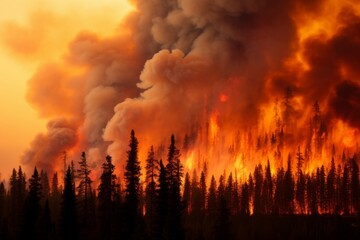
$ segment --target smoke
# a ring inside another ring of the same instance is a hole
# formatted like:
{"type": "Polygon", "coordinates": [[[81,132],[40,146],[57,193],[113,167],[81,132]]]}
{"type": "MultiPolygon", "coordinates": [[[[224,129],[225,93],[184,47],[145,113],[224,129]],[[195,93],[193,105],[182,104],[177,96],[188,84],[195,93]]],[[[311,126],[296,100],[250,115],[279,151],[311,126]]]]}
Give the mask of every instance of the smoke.
{"type": "Polygon", "coordinates": [[[63,154],[62,149],[70,149],[76,145],[78,136],[76,130],[77,128],[76,123],[70,121],[62,118],[52,120],[47,123],[47,133],[36,136],[30,146],[30,149],[25,152],[23,159],[23,163],[29,165],[33,166],[35,165],[42,169],[47,169],[50,171],[54,170],[59,159],[62,154],[63,154]]]}
{"type": "MultiPolygon", "coordinates": [[[[291,86],[298,101],[294,105],[297,111],[308,113],[316,100],[321,101],[324,116],[334,119],[341,119],[355,127],[360,127],[358,123],[359,115],[347,109],[358,109],[360,105],[358,75],[359,38],[359,17],[354,10],[345,7],[337,16],[340,27],[329,37],[314,35],[304,40],[300,38],[298,16],[323,14],[323,1],[280,1],[260,0],[256,1],[218,0],[193,0],[143,1],[139,0],[134,2],[138,11],[133,12],[121,23],[116,36],[105,38],[89,33],[80,33],[69,45],[69,51],[59,63],[48,63],[40,67],[29,83],[27,100],[46,118],[75,119],[76,124],[70,126],[74,137],[69,138],[69,131],[56,131],[55,141],[53,124],[49,124],[47,133],[38,136],[24,156],[24,162],[52,167],[58,164],[56,158],[63,151],[72,151],[75,155],[84,150],[92,154],[92,162],[95,167],[107,153],[112,155],[116,161],[123,163],[130,130],[134,128],[140,140],[141,155],[145,153],[150,144],[158,146],[166,145],[169,137],[173,132],[182,141],[188,133],[199,145],[208,131],[209,119],[215,115],[223,135],[259,126],[263,117],[261,110],[276,98],[282,98],[285,87],[291,86]],[[309,68],[286,64],[299,53],[309,68]],[[45,153],[43,149],[52,149],[45,153]]],[[[309,118],[306,113],[302,118],[309,118]]]]}

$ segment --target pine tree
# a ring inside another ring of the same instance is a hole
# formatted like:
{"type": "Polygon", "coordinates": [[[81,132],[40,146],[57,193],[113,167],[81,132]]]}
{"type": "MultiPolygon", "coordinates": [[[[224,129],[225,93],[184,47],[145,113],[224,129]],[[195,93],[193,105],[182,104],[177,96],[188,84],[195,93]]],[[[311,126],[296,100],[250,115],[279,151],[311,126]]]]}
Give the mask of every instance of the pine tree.
{"type": "Polygon", "coordinates": [[[201,172],[200,181],[200,211],[203,213],[205,211],[206,201],[207,189],[206,184],[205,175],[204,171],[201,172]]]}
{"type": "MultiPolygon", "coordinates": [[[[49,181],[48,177],[47,172],[46,172],[42,170],[41,169],[40,176],[42,188],[42,194],[44,201],[49,198],[50,190],[49,181]]],[[[19,172],[20,173],[20,169],[19,172]]],[[[20,174],[18,175],[20,176],[20,174]]]]}
{"type": "Polygon", "coordinates": [[[76,204],[76,200],[74,184],[72,171],[69,166],[66,172],[65,179],[64,185],[65,184],[63,193],[62,197],[61,214],[61,235],[63,240],[73,240],[77,239],[77,225],[76,204]]]}
{"type": "Polygon", "coordinates": [[[241,205],[240,212],[241,210],[241,215],[245,216],[249,216],[250,214],[249,194],[249,188],[247,183],[246,182],[242,185],[241,196],[241,205]]]}
{"type": "Polygon", "coordinates": [[[91,196],[92,192],[90,175],[91,171],[89,168],[85,152],[82,152],[81,156],[81,160],[79,162],[79,169],[76,170],[76,178],[80,180],[77,189],[78,193],[77,196],[78,206],[77,204],[79,219],[79,228],[80,226],[79,236],[83,239],[88,239],[90,235],[90,228],[88,229],[89,226],[94,224],[93,222],[93,218],[92,214],[94,205],[91,200],[92,200],[91,196]]]}
{"type": "Polygon", "coordinates": [[[359,167],[356,161],[357,161],[357,158],[355,154],[354,156],[351,160],[350,165],[351,163],[351,171],[350,190],[351,196],[350,201],[351,199],[352,213],[359,215],[360,195],[360,191],[359,172],[359,167]]]}
{"type": "Polygon", "coordinates": [[[191,188],[190,177],[188,173],[186,173],[184,183],[183,198],[183,202],[186,206],[187,208],[187,212],[188,214],[191,208],[190,204],[191,194],[191,188]]]}
{"type": "MultiPolygon", "coordinates": [[[[5,187],[3,182],[1,182],[0,185],[0,227],[4,226],[5,217],[6,207],[5,209],[6,197],[6,192],[5,187]]],[[[0,233],[0,237],[2,236],[0,233]]]]}
{"type": "Polygon", "coordinates": [[[293,214],[294,212],[294,201],[293,203],[295,192],[294,194],[294,189],[295,185],[292,173],[291,163],[291,159],[290,155],[289,155],[287,163],[287,171],[285,172],[284,179],[284,185],[285,209],[288,214],[293,214]]]}
{"type": "Polygon", "coordinates": [[[159,239],[166,239],[166,231],[167,225],[168,223],[166,221],[168,213],[168,195],[169,187],[168,183],[166,170],[163,164],[162,160],[160,160],[160,162],[159,166],[160,166],[158,182],[157,195],[158,196],[157,203],[157,219],[156,238],[159,239]]]}
{"type": "Polygon", "coordinates": [[[319,203],[320,208],[322,212],[326,211],[326,207],[325,190],[325,170],[323,164],[319,170],[318,168],[317,181],[317,192],[319,203]]]}
{"type": "Polygon", "coordinates": [[[135,233],[136,222],[138,221],[141,210],[139,207],[140,203],[140,178],[141,172],[140,163],[138,159],[138,141],[135,135],[134,129],[131,132],[129,145],[130,149],[127,153],[128,158],[127,159],[125,170],[125,191],[126,195],[125,196],[128,221],[127,220],[128,226],[127,225],[128,234],[128,238],[133,238],[135,233]]]}
{"type": "Polygon", "coordinates": [[[155,159],[154,154],[153,146],[151,146],[150,150],[147,157],[146,164],[146,194],[145,198],[146,202],[146,217],[149,229],[148,230],[150,236],[155,237],[154,234],[154,223],[155,217],[156,195],[156,178],[158,177],[159,167],[159,161],[155,159]]]}
{"type": "Polygon", "coordinates": [[[22,230],[21,234],[22,238],[26,238],[35,239],[39,237],[39,218],[41,213],[41,209],[40,202],[42,193],[42,189],[40,176],[35,166],[34,172],[32,176],[29,181],[29,192],[25,200],[23,211],[23,215],[22,230]]]}
{"type": "Polygon", "coordinates": [[[326,200],[329,212],[331,213],[335,213],[335,203],[336,205],[335,196],[335,189],[336,171],[335,166],[334,157],[332,157],[331,162],[331,164],[329,172],[327,176],[326,187],[326,200]]]}
{"type": "Polygon", "coordinates": [[[267,214],[269,214],[272,212],[273,208],[273,187],[271,171],[270,164],[269,160],[267,161],[267,165],[265,168],[265,176],[263,186],[262,199],[264,208],[264,212],[267,214]]]}
{"type": "Polygon", "coordinates": [[[200,193],[199,184],[197,178],[197,173],[195,169],[192,176],[191,187],[191,212],[193,216],[199,216],[200,212],[200,193]]]}
{"type": "Polygon", "coordinates": [[[98,209],[100,225],[100,234],[104,240],[112,239],[114,235],[114,215],[115,209],[114,205],[117,198],[117,193],[118,185],[116,181],[118,179],[114,173],[115,167],[112,163],[112,159],[111,156],[106,156],[106,160],[102,167],[103,171],[100,178],[100,183],[98,189],[98,209]]]}
{"type": "Polygon", "coordinates": [[[349,169],[348,164],[344,164],[341,187],[341,198],[342,208],[344,215],[348,215],[349,213],[349,202],[350,195],[349,184],[349,169]]]}
{"type": "Polygon", "coordinates": [[[261,196],[262,196],[262,191],[264,178],[263,177],[263,170],[261,164],[260,164],[255,167],[254,176],[255,181],[254,198],[254,214],[258,215],[259,214],[263,214],[264,212],[263,204],[261,196]]]}
{"type": "Polygon", "coordinates": [[[217,206],[216,191],[217,186],[216,185],[216,181],[214,176],[212,175],[210,183],[208,198],[207,200],[208,204],[207,208],[208,212],[208,214],[210,217],[214,217],[216,213],[217,206]]]}
{"type": "Polygon", "coordinates": [[[26,187],[26,179],[25,175],[22,170],[21,166],[19,166],[17,180],[17,189],[18,199],[19,205],[22,205],[24,200],[25,200],[27,192],[26,187]]]}
{"type": "Polygon", "coordinates": [[[180,161],[180,153],[175,144],[175,138],[173,134],[171,137],[170,145],[168,150],[168,154],[167,158],[168,162],[166,167],[167,173],[167,179],[169,186],[169,209],[172,209],[169,213],[169,239],[184,239],[182,224],[181,223],[181,214],[183,207],[181,200],[181,196],[180,189],[182,182],[183,171],[183,167],[180,161]]]}
{"type": "Polygon", "coordinates": [[[283,168],[279,168],[277,171],[276,179],[276,183],[274,199],[275,203],[275,209],[277,213],[281,213],[281,214],[285,212],[284,208],[285,204],[285,199],[284,194],[285,196],[284,181],[284,174],[285,176],[284,170],[283,168]]]}
{"type": "MultiPolygon", "coordinates": [[[[60,218],[60,212],[61,196],[61,192],[59,188],[58,181],[58,176],[57,172],[55,172],[52,179],[51,190],[51,192],[49,200],[50,210],[51,208],[52,219],[57,223],[57,222],[60,218]]],[[[58,231],[57,227],[58,225],[59,224],[55,224],[54,229],[55,227],[54,231],[56,232],[58,231]]]]}

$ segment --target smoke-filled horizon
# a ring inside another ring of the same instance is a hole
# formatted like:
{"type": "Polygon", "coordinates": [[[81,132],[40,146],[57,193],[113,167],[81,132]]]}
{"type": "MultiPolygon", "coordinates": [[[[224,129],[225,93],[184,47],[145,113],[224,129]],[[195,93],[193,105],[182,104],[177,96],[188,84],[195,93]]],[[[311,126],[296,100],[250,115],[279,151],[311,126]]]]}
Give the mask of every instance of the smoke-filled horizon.
{"type": "Polygon", "coordinates": [[[279,1],[261,0],[253,1],[167,0],[134,0],[135,11],[131,12],[121,23],[115,36],[104,38],[93,33],[81,33],[69,43],[68,51],[60,61],[43,63],[28,82],[27,101],[48,121],[46,133],[37,135],[22,157],[22,162],[28,166],[36,165],[49,171],[61,171],[63,164],[62,156],[65,150],[70,159],[77,159],[84,150],[88,152],[90,165],[95,167],[101,164],[106,154],[110,154],[119,166],[124,166],[130,131],[134,129],[139,139],[140,157],[143,162],[150,146],[154,145],[158,157],[164,157],[171,134],[175,134],[179,146],[182,150],[182,159],[188,172],[200,167],[205,163],[215,172],[238,170],[248,173],[255,164],[270,158],[271,162],[283,160],[289,152],[294,152],[299,147],[309,156],[308,161],[320,161],[328,157],[334,143],[337,147],[337,155],[348,149],[354,153],[360,125],[360,93],[359,66],[360,43],[358,38],[360,29],[360,5],[354,1],[309,1],[305,0],[279,1]]]}

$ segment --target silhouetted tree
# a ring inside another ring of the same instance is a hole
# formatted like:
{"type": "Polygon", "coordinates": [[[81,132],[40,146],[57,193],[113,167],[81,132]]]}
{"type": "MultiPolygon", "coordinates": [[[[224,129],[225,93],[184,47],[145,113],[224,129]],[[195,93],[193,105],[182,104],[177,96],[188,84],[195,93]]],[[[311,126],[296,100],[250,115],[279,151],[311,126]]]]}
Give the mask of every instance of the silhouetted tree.
{"type": "Polygon", "coordinates": [[[307,176],[307,201],[309,212],[313,215],[314,215],[318,214],[318,204],[317,193],[316,188],[317,190],[316,181],[316,177],[314,176],[307,176]]]}
{"type": "Polygon", "coordinates": [[[50,194],[50,188],[48,176],[46,171],[41,170],[40,175],[42,190],[42,195],[44,203],[45,203],[46,199],[48,199],[50,194]]]}
{"type": "Polygon", "coordinates": [[[344,164],[341,187],[341,197],[342,209],[344,214],[347,215],[349,214],[349,205],[350,201],[349,200],[350,196],[349,181],[349,169],[348,164],[344,164]]]}
{"type": "Polygon", "coordinates": [[[168,211],[168,195],[169,187],[168,183],[166,170],[162,162],[162,160],[160,160],[160,165],[159,163],[160,168],[159,175],[157,193],[158,197],[157,204],[157,216],[156,214],[157,218],[156,238],[159,239],[167,239],[166,236],[166,231],[167,225],[168,223],[166,222],[168,211]]]}
{"type": "Polygon", "coordinates": [[[183,167],[180,161],[180,153],[175,144],[175,138],[173,134],[171,137],[170,145],[168,150],[168,154],[167,158],[168,162],[166,167],[167,173],[167,180],[169,184],[169,209],[172,209],[169,212],[169,239],[183,239],[184,235],[182,226],[181,221],[181,214],[183,207],[181,200],[181,196],[180,189],[182,182],[183,171],[183,167]]]}
{"type": "Polygon", "coordinates": [[[334,158],[332,156],[330,169],[327,176],[326,187],[326,200],[329,212],[331,213],[335,213],[335,207],[336,203],[335,194],[335,190],[336,172],[334,158]]]}
{"type": "Polygon", "coordinates": [[[352,213],[359,215],[360,195],[360,191],[359,172],[359,167],[356,161],[357,161],[357,157],[355,154],[354,156],[350,161],[351,167],[351,171],[350,190],[351,196],[350,201],[351,199],[352,213]]]}
{"type": "Polygon", "coordinates": [[[264,181],[262,165],[260,164],[255,167],[254,176],[255,181],[254,198],[254,214],[263,214],[264,212],[264,208],[261,196],[262,196],[263,181],[264,181]]]}
{"type": "Polygon", "coordinates": [[[23,216],[22,229],[21,238],[24,239],[26,238],[35,239],[39,238],[39,218],[41,213],[40,198],[41,200],[42,189],[40,176],[35,166],[34,172],[32,176],[29,181],[29,192],[25,200],[23,211],[23,216]]]}
{"type": "MultiPolygon", "coordinates": [[[[61,197],[61,191],[59,188],[58,176],[57,172],[55,172],[52,179],[51,190],[51,191],[49,199],[49,204],[50,206],[52,219],[57,223],[60,218],[60,208],[62,195],[61,197]]],[[[54,227],[54,231],[55,233],[59,232],[59,229],[57,229],[58,225],[59,224],[55,224],[54,227]]]]}
{"type": "Polygon", "coordinates": [[[90,232],[91,228],[88,229],[88,226],[93,225],[93,220],[95,216],[92,215],[93,211],[94,205],[91,200],[92,189],[91,186],[92,181],[90,177],[91,170],[89,168],[85,152],[82,152],[81,156],[81,160],[79,162],[79,169],[76,170],[77,174],[76,176],[80,181],[77,187],[78,193],[77,197],[78,203],[77,208],[78,206],[80,225],[81,231],[79,233],[82,239],[87,239],[91,236],[90,232]]]}
{"type": "Polygon", "coordinates": [[[295,213],[294,212],[294,197],[295,193],[294,188],[295,190],[295,185],[292,173],[291,163],[291,159],[290,155],[289,155],[287,163],[287,169],[284,176],[284,189],[285,211],[289,214],[295,213]]]}
{"type": "Polygon", "coordinates": [[[191,204],[190,202],[191,196],[191,188],[190,177],[188,173],[186,173],[184,183],[183,198],[182,198],[185,205],[187,209],[187,212],[188,214],[191,208],[191,204]]]}
{"type": "Polygon", "coordinates": [[[155,159],[154,154],[153,146],[151,146],[150,150],[147,157],[146,164],[146,189],[145,194],[146,194],[145,198],[146,202],[146,217],[149,235],[153,238],[155,237],[154,228],[155,228],[154,224],[155,216],[156,194],[156,179],[158,176],[159,168],[159,164],[158,160],[155,159]]]}
{"type": "Polygon", "coordinates": [[[285,200],[284,193],[285,195],[284,182],[284,174],[285,176],[284,170],[283,168],[279,168],[277,171],[276,179],[274,199],[275,205],[275,210],[277,213],[281,213],[285,212],[284,208],[285,204],[285,200]]]}
{"type": "Polygon", "coordinates": [[[70,167],[69,166],[66,172],[65,179],[64,185],[65,184],[62,198],[61,213],[61,235],[63,240],[73,240],[77,239],[77,223],[76,208],[76,204],[75,189],[73,183],[73,176],[72,171],[70,167]]]}
{"type": "Polygon", "coordinates": [[[125,176],[125,191],[126,195],[125,195],[127,215],[127,238],[132,239],[136,233],[135,229],[137,221],[139,221],[139,217],[141,209],[139,208],[140,192],[140,178],[141,172],[140,163],[138,159],[138,141],[135,135],[134,129],[131,132],[129,145],[130,149],[127,153],[128,158],[127,159],[124,176],[125,176]]]}
{"type": "Polygon", "coordinates": [[[326,209],[325,189],[325,173],[324,166],[321,166],[321,168],[317,170],[317,180],[316,178],[317,184],[317,196],[320,208],[323,213],[326,209]]]}
{"type": "Polygon", "coordinates": [[[118,197],[118,185],[116,181],[118,179],[114,173],[115,167],[112,163],[112,159],[111,156],[106,156],[106,160],[102,166],[103,171],[100,178],[100,183],[98,189],[98,209],[100,225],[100,234],[102,238],[106,240],[114,238],[114,226],[115,228],[114,214],[112,214],[116,212],[115,206],[115,202],[118,197]]]}
{"type": "Polygon", "coordinates": [[[217,207],[216,190],[217,186],[216,185],[216,181],[213,175],[212,175],[210,183],[209,192],[207,201],[208,203],[208,208],[207,206],[208,211],[208,215],[211,217],[214,217],[216,214],[217,207]]]}
{"type": "Polygon", "coordinates": [[[246,182],[242,185],[241,196],[241,205],[240,212],[241,210],[241,215],[248,216],[250,215],[249,195],[248,185],[246,182]]]}
{"type": "Polygon", "coordinates": [[[204,171],[201,172],[200,181],[200,211],[203,213],[205,211],[206,201],[207,190],[206,183],[205,175],[204,171]]]}
{"type": "Polygon", "coordinates": [[[273,185],[271,172],[270,163],[268,159],[265,169],[265,176],[263,186],[262,195],[262,199],[263,203],[264,213],[269,214],[272,212],[273,208],[273,185]]]}

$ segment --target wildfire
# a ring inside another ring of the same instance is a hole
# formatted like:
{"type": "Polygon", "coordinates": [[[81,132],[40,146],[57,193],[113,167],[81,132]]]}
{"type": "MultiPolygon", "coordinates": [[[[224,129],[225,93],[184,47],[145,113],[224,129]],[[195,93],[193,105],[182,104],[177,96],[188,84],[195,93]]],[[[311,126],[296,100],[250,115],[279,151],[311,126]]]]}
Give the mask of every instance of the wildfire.
{"type": "Polygon", "coordinates": [[[209,124],[209,141],[213,143],[215,141],[219,131],[219,127],[218,122],[219,112],[217,111],[210,117],[209,124]]]}

